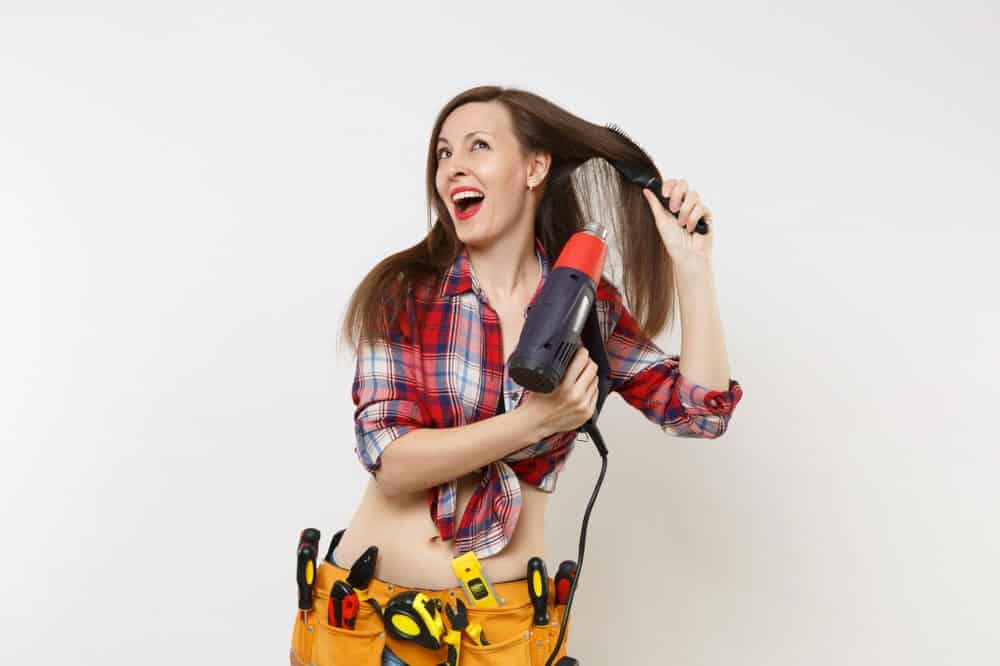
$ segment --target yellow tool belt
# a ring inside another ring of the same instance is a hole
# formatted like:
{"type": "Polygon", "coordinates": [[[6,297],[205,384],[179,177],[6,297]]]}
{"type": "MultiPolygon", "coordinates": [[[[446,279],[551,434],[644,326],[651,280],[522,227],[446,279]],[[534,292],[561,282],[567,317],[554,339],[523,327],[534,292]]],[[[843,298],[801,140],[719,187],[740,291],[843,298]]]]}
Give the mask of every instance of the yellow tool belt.
{"type": "MultiPolygon", "coordinates": [[[[383,610],[390,599],[401,592],[418,591],[430,598],[454,606],[457,598],[466,602],[469,621],[482,626],[482,632],[488,639],[488,645],[478,645],[466,633],[462,633],[459,666],[544,666],[557,639],[565,606],[553,604],[556,597],[553,579],[549,580],[548,607],[549,625],[533,626],[533,608],[526,579],[492,584],[493,590],[504,602],[499,608],[481,608],[469,605],[462,586],[441,590],[430,590],[393,585],[373,577],[364,597],[374,599],[383,610]]],[[[323,560],[318,564],[313,591],[313,610],[296,612],[290,654],[292,666],[380,666],[385,645],[410,666],[437,666],[447,660],[447,646],[434,650],[409,641],[399,640],[386,632],[382,620],[370,602],[361,601],[354,630],[331,626],[326,618],[330,591],[336,580],[346,579],[350,571],[323,560]]],[[[566,653],[571,623],[569,619],[563,641],[554,663],[566,653]]]]}

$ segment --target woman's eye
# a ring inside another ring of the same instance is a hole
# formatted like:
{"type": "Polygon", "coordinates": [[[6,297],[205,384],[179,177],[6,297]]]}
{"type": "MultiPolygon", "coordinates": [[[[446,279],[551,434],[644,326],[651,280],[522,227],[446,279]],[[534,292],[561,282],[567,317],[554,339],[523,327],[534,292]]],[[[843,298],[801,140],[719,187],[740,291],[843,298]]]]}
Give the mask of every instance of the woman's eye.
{"type": "MultiPolygon", "coordinates": [[[[473,142],[473,147],[480,143],[489,148],[489,144],[483,140],[478,139],[473,142]]],[[[443,152],[448,150],[445,146],[438,150],[438,158],[440,161],[443,152]]]]}

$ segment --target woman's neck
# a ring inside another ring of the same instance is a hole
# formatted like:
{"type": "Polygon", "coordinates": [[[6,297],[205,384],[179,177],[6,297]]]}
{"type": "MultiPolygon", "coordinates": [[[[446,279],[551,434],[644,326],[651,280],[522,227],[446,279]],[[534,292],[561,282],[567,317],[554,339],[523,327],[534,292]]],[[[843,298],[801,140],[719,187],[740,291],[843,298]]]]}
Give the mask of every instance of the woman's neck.
{"type": "Polygon", "coordinates": [[[498,306],[508,303],[524,300],[525,293],[529,299],[534,293],[541,278],[540,268],[535,252],[535,240],[532,236],[524,239],[506,239],[498,241],[488,248],[467,248],[472,269],[480,286],[486,293],[491,305],[498,306]]]}

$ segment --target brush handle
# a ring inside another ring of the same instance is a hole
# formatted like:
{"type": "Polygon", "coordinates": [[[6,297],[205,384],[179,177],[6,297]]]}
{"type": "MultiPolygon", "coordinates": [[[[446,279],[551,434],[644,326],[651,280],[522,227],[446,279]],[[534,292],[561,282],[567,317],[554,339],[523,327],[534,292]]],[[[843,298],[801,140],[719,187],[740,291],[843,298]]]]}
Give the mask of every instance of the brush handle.
{"type": "MultiPolygon", "coordinates": [[[[669,197],[665,197],[662,193],[663,183],[660,179],[654,177],[644,186],[650,189],[656,196],[665,209],[672,214],[675,214],[669,208],[669,197]]],[[[698,220],[693,232],[704,235],[708,233],[708,226],[703,217],[698,220]]]]}
{"type": "MultiPolygon", "coordinates": [[[[663,182],[644,167],[638,167],[632,162],[622,160],[610,159],[611,163],[619,172],[627,182],[649,188],[656,196],[665,209],[673,214],[669,209],[669,198],[662,196],[663,182]]],[[[650,157],[623,131],[614,124],[610,124],[606,126],[619,140],[623,140],[635,151],[643,156],[648,164],[653,162],[650,157]]],[[[694,232],[704,235],[708,233],[708,226],[703,216],[696,223],[694,232]]]]}

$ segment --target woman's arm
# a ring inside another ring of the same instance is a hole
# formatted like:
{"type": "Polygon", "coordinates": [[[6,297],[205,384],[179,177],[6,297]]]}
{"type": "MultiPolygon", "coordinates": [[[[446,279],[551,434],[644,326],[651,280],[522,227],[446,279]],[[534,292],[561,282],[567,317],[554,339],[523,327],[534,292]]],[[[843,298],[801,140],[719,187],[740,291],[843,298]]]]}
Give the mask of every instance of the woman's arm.
{"type": "MultiPolygon", "coordinates": [[[[606,344],[611,373],[611,389],[669,434],[682,437],[715,438],[725,433],[734,409],[742,397],[742,389],[734,379],[727,377],[728,383],[726,390],[712,389],[689,379],[680,366],[689,367],[687,360],[678,355],[668,355],[642,332],[632,314],[627,310],[617,289],[612,288],[604,292],[613,328],[606,344]]],[[[682,316],[682,329],[686,354],[702,355],[691,366],[691,372],[705,381],[716,381],[705,373],[705,353],[712,354],[713,343],[693,340],[701,334],[711,337],[712,319],[718,319],[717,308],[713,305],[704,308],[699,299],[704,298],[699,289],[713,289],[706,280],[701,287],[688,280],[684,289],[686,302],[682,316]],[[702,318],[708,320],[707,328],[702,318]]],[[[727,367],[728,359],[722,359],[727,367]]]]}
{"type": "Polygon", "coordinates": [[[681,320],[681,338],[680,371],[689,381],[716,391],[728,391],[731,372],[724,339],[716,292],[714,273],[709,263],[701,271],[689,272],[675,271],[681,320]]]}
{"type": "Polygon", "coordinates": [[[381,489],[390,496],[421,491],[463,476],[535,443],[541,439],[538,416],[529,402],[511,411],[462,426],[446,428],[416,428],[394,440],[382,452],[381,465],[375,477],[381,489]]]}

